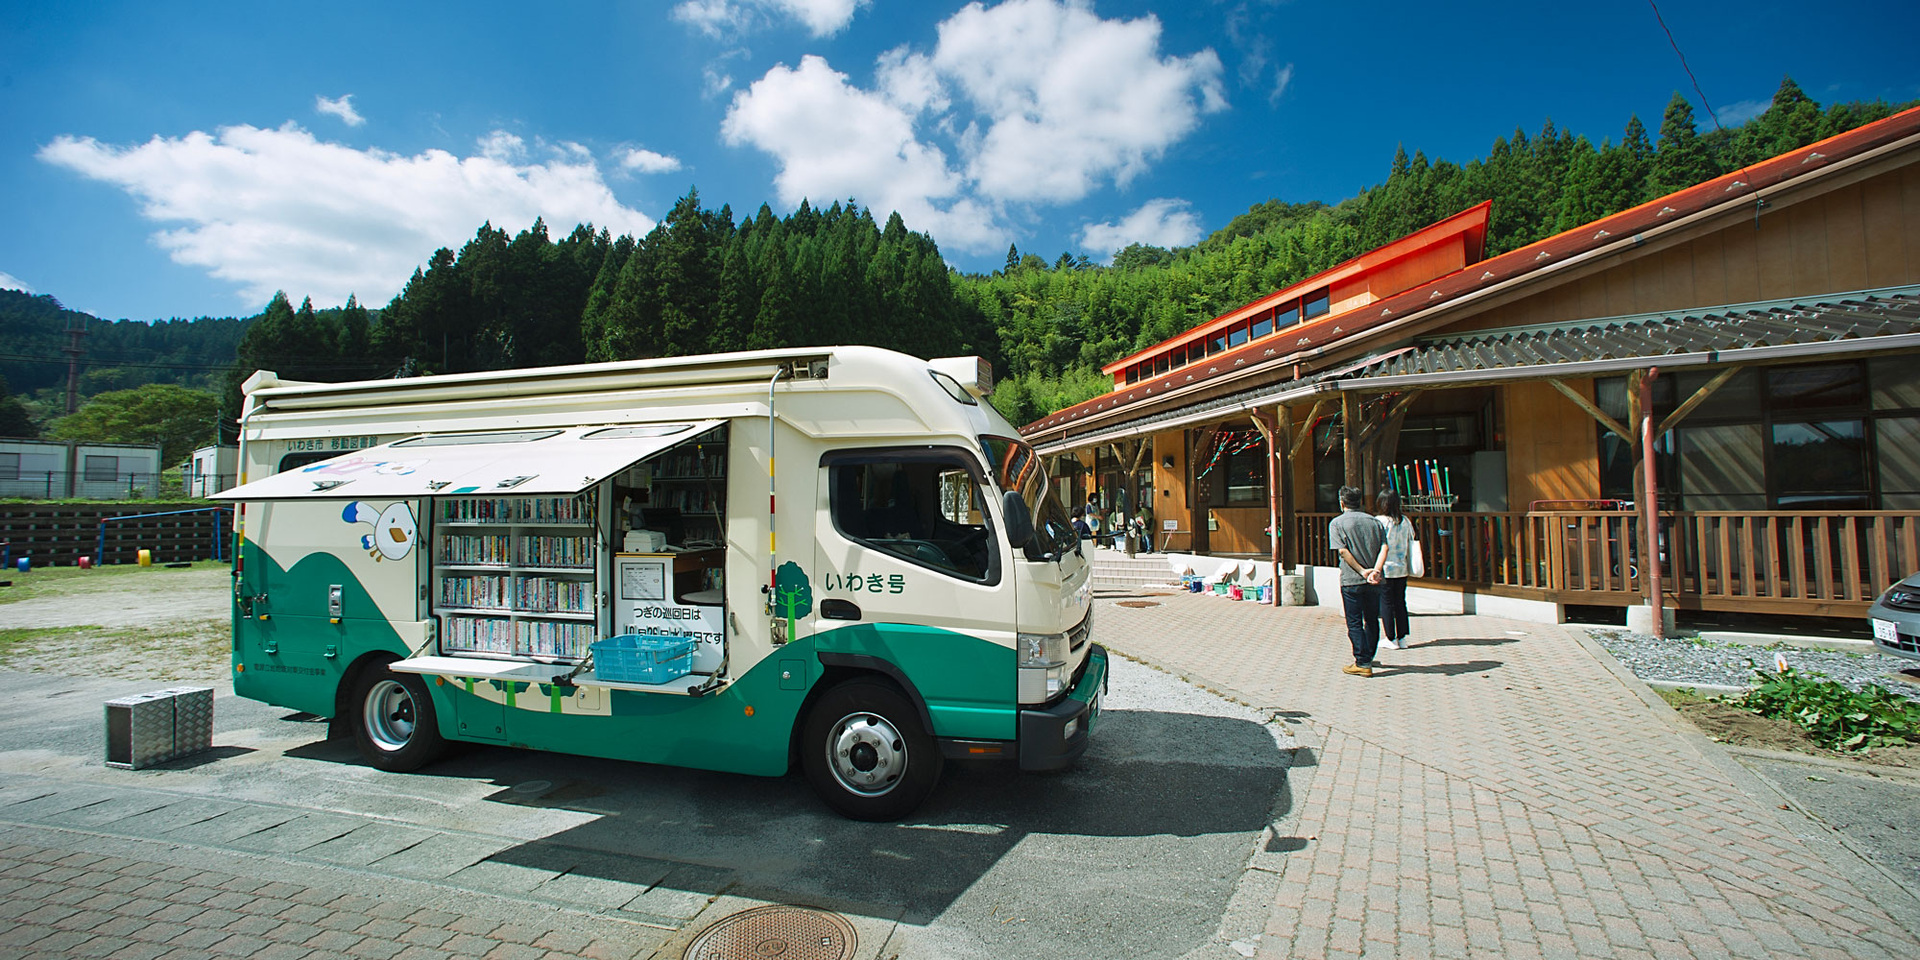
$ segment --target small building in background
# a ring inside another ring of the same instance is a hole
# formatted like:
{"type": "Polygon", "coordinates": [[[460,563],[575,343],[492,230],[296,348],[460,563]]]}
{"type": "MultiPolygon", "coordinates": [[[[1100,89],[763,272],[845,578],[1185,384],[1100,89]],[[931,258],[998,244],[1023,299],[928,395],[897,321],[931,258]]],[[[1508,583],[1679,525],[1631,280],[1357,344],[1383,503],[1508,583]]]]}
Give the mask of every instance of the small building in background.
{"type": "Polygon", "coordinates": [[[0,438],[0,497],[40,499],[157,499],[160,491],[161,446],[0,438]]]}
{"type": "Polygon", "coordinates": [[[182,484],[185,494],[190,498],[206,498],[235,486],[237,479],[237,445],[213,445],[196,449],[189,460],[182,465],[182,484]]]}

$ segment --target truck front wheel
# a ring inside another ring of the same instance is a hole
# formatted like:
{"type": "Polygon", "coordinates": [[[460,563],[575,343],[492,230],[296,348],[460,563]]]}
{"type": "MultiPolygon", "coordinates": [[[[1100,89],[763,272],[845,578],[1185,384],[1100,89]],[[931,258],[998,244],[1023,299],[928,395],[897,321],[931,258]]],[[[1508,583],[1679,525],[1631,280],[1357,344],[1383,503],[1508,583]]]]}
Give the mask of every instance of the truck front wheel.
{"type": "Polygon", "coordinates": [[[390,772],[411,772],[444,754],[446,743],[439,732],[432,702],[420,677],[416,675],[391,673],[384,664],[375,664],[362,671],[353,700],[355,740],[362,755],[373,767],[390,772]]]}
{"type": "Polygon", "coordinates": [[[944,763],[939,749],[922,725],[911,701],[891,683],[863,678],[846,681],[827,691],[812,708],[805,725],[802,766],[812,787],[829,806],[847,818],[870,821],[892,821],[905,816],[920,805],[936,785],[944,763]]]}

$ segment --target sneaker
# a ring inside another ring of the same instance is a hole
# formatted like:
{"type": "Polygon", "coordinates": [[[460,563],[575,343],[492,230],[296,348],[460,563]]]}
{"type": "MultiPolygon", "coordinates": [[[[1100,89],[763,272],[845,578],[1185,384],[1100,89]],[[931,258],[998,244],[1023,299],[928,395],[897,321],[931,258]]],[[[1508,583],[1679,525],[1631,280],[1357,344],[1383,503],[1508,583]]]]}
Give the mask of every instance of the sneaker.
{"type": "Polygon", "coordinates": [[[1402,650],[1406,649],[1406,638],[1395,638],[1388,641],[1395,650],[1402,650]]]}
{"type": "Polygon", "coordinates": [[[1372,668],[1368,666],[1352,665],[1347,665],[1342,668],[1343,672],[1347,674],[1365,677],[1371,677],[1373,673],[1372,668]]]}

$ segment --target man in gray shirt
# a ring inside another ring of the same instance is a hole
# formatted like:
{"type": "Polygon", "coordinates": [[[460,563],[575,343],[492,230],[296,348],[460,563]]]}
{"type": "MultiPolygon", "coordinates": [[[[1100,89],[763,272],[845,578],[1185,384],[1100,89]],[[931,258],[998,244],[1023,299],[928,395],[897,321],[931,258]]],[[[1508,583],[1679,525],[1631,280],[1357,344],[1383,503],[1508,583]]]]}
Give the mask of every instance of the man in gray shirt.
{"type": "Polygon", "coordinates": [[[1344,673],[1370,677],[1379,640],[1379,613],[1381,597],[1381,573],[1374,565],[1385,543],[1385,530],[1380,521],[1363,510],[1363,492],[1358,488],[1344,485],[1338,493],[1343,512],[1329,523],[1329,544],[1339,556],[1341,591],[1354,664],[1343,668],[1344,673]]]}

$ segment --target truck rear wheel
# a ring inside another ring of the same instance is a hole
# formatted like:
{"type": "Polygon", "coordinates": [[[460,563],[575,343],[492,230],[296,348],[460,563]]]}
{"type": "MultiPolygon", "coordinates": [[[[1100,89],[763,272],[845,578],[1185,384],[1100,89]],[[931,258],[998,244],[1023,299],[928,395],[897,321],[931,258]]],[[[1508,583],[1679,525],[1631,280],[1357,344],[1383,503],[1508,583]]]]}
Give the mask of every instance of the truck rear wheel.
{"type": "Polygon", "coordinates": [[[917,709],[897,687],[883,681],[863,678],[846,681],[825,692],[809,713],[803,735],[802,766],[812,787],[830,807],[850,819],[891,822],[905,816],[919,806],[937,784],[943,765],[942,754],[920,721],[917,709]]]}
{"type": "Polygon", "coordinates": [[[362,670],[352,702],[354,713],[353,729],[358,749],[371,766],[391,772],[404,772],[414,770],[440,757],[448,746],[439,732],[434,707],[423,682],[418,675],[391,673],[383,663],[362,670]]]}

